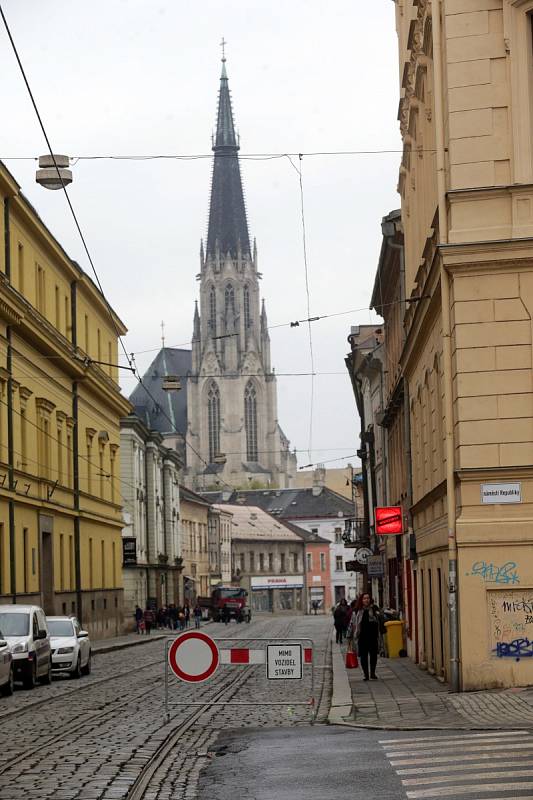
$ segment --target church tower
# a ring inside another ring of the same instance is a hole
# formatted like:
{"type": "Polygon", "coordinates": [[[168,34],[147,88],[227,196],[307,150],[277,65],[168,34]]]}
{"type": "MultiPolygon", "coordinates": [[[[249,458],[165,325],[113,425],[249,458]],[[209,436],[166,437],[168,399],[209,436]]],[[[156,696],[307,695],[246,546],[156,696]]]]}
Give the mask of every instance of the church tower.
{"type": "Polygon", "coordinates": [[[214,155],[207,240],[200,248],[200,300],[194,311],[192,347],[192,371],[187,383],[188,439],[201,458],[187,447],[188,478],[195,489],[219,488],[224,483],[237,487],[258,486],[288,487],[296,467],[296,459],[289,451],[289,443],[278,425],[276,378],[271,367],[270,342],[265,304],[261,303],[256,243],[251,246],[239,163],[239,138],[235,128],[225,58],[223,55],[218,104],[217,125],[212,147],[214,155]]]}

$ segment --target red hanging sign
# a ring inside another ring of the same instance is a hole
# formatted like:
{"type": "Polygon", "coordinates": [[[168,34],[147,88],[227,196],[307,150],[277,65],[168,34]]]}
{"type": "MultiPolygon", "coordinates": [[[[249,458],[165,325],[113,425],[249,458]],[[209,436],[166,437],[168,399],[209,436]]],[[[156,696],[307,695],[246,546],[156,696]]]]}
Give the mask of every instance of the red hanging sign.
{"type": "Polygon", "coordinates": [[[403,533],[403,528],[402,507],[375,507],[375,513],[376,533],[380,535],[395,535],[403,533]]]}

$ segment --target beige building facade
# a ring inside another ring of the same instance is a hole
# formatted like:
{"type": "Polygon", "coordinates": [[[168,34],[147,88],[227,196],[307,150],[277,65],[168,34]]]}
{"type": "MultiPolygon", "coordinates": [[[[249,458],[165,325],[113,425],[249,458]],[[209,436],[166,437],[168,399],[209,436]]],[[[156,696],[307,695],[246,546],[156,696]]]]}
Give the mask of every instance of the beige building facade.
{"type": "Polygon", "coordinates": [[[184,486],[180,486],[180,512],[182,569],[183,590],[181,596],[183,601],[191,605],[195,603],[199,596],[205,597],[210,595],[209,523],[210,504],[201,497],[184,486]]]}
{"type": "Polygon", "coordinates": [[[468,689],[532,684],[533,668],[528,647],[531,618],[527,610],[533,591],[533,377],[532,346],[533,286],[533,95],[531,89],[533,0],[395,0],[402,86],[399,118],[404,146],[399,181],[405,242],[406,338],[400,361],[409,390],[412,468],[412,519],[418,557],[414,579],[419,622],[418,661],[457,688],[468,689]]]}

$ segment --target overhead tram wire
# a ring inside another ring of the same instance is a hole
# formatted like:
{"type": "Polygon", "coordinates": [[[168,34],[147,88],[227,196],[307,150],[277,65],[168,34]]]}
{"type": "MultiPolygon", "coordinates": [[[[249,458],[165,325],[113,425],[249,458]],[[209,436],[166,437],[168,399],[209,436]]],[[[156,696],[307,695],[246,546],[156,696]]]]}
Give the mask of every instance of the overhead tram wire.
{"type": "Polygon", "coordinates": [[[302,166],[303,154],[298,155],[300,166],[296,166],[290,155],[286,155],[290,164],[297,173],[299,182],[300,204],[300,208],[302,232],[302,241],[305,282],[307,313],[307,318],[309,342],[311,373],[310,397],[309,438],[309,458],[311,458],[313,429],[314,401],[314,378],[315,372],[311,322],[316,321],[311,318],[310,301],[309,274],[308,266],[306,229],[302,166]]]}
{"type": "Polygon", "coordinates": [[[86,254],[94,275],[97,286],[101,294],[108,311],[112,324],[118,339],[127,358],[128,354],[121,336],[111,307],[105,295],[95,266],[84,235],[72,204],[65,184],[59,168],[47,133],[40,113],[20,57],[9,26],[2,7],[0,3],[0,14],[28,93],[56,171],[69,208],[86,254]]]}

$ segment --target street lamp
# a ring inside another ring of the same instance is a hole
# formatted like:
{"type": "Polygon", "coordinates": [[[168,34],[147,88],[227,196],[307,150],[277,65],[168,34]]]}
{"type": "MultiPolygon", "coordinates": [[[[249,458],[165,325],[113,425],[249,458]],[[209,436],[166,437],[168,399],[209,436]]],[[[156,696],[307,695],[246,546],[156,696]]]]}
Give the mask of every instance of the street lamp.
{"type": "Polygon", "coordinates": [[[59,190],[73,182],[72,171],[69,169],[70,161],[69,157],[64,155],[45,155],[39,157],[39,168],[36,172],[36,182],[43,187],[52,190],[59,190]]]}

